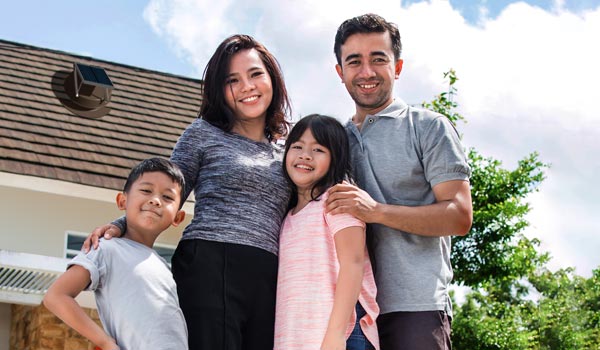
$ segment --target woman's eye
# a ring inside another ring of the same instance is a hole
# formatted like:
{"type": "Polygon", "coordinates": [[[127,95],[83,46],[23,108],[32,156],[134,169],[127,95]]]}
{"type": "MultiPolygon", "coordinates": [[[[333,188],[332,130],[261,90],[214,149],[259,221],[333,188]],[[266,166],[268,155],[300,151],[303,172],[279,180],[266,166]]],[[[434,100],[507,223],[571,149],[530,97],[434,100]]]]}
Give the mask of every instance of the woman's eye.
{"type": "Polygon", "coordinates": [[[253,72],[251,76],[253,77],[257,77],[262,75],[265,73],[261,71],[255,71],[257,72],[253,72]]]}

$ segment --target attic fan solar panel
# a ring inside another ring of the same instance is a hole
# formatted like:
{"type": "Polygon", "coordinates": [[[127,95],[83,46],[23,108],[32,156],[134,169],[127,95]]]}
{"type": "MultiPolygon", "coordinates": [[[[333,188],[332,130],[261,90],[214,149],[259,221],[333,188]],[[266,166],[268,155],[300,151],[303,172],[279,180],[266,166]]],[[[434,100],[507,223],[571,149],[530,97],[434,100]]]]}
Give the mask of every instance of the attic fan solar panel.
{"type": "Polygon", "coordinates": [[[75,63],[76,69],[80,74],[83,81],[85,83],[93,85],[101,85],[112,88],[113,86],[112,82],[105,71],[105,70],[99,67],[85,65],[80,63],[75,63]]]}

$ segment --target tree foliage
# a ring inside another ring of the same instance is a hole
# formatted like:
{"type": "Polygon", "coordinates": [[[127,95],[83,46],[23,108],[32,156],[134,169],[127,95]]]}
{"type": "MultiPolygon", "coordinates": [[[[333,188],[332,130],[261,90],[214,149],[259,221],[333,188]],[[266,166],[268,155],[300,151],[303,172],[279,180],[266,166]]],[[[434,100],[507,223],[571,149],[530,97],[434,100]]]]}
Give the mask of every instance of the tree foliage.
{"type": "MultiPolygon", "coordinates": [[[[539,154],[534,152],[522,158],[514,170],[504,169],[500,161],[480,154],[473,148],[468,153],[468,161],[472,171],[470,180],[473,204],[473,227],[467,236],[453,238],[452,257],[455,283],[472,288],[463,304],[455,306],[452,335],[454,348],[474,350],[479,349],[529,349],[533,350],[550,349],[600,349],[600,269],[594,270],[592,277],[588,279],[575,275],[572,268],[551,272],[546,267],[550,255],[538,251],[540,240],[526,238],[522,232],[530,225],[525,218],[532,208],[526,201],[528,195],[538,190],[545,177],[544,171],[550,166],[539,160],[539,154]]],[[[449,90],[438,95],[429,103],[422,103],[425,107],[447,116],[454,125],[466,119],[456,111],[457,104],[454,100],[458,90],[455,86],[458,79],[453,69],[443,74],[449,82],[449,90]]]]}

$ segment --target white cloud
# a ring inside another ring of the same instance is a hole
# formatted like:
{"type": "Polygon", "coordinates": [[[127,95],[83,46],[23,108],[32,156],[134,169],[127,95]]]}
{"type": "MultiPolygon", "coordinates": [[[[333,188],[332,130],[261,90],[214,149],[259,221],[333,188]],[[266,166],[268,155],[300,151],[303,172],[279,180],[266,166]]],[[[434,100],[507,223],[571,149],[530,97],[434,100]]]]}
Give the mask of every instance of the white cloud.
{"type": "Polygon", "coordinates": [[[595,106],[600,99],[600,68],[600,50],[596,42],[600,27],[600,7],[574,14],[565,9],[563,1],[554,1],[552,9],[546,10],[519,2],[511,4],[495,18],[488,18],[485,3],[478,9],[481,16],[476,26],[470,24],[446,1],[434,0],[401,7],[399,1],[274,1],[247,2],[228,0],[215,1],[151,0],[144,14],[146,21],[201,73],[209,57],[223,38],[237,32],[253,35],[274,53],[282,65],[294,107],[294,117],[315,112],[329,114],[345,120],[353,113],[353,105],[334,70],[333,41],[337,27],[344,19],[367,12],[375,12],[398,24],[403,40],[404,71],[396,85],[396,94],[410,103],[420,103],[445,89],[442,73],[454,67],[460,79],[458,83],[460,111],[467,117],[469,123],[460,126],[466,146],[475,146],[482,154],[503,160],[506,167],[513,168],[518,160],[534,150],[540,151],[542,161],[553,163],[541,192],[530,198],[534,209],[530,216],[532,226],[527,235],[538,237],[555,258],[550,266],[561,267],[576,265],[580,274],[589,275],[592,268],[600,266],[600,256],[589,247],[600,247],[600,218],[600,191],[595,184],[595,175],[600,173],[600,117],[595,106]]]}

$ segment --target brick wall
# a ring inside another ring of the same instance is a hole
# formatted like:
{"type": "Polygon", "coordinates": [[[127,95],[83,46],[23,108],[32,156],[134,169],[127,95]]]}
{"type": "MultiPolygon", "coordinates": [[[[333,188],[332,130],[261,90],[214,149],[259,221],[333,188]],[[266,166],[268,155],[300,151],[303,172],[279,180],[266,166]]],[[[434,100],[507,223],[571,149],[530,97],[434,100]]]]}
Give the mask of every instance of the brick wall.
{"type": "MultiPolygon", "coordinates": [[[[43,305],[36,306],[12,305],[12,315],[10,339],[10,350],[94,350],[94,346],[88,341],[77,333],[46,309],[43,305]]],[[[96,310],[90,309],[85,309],[89,316],[99,324],[101,324],[96,310]]]]}

